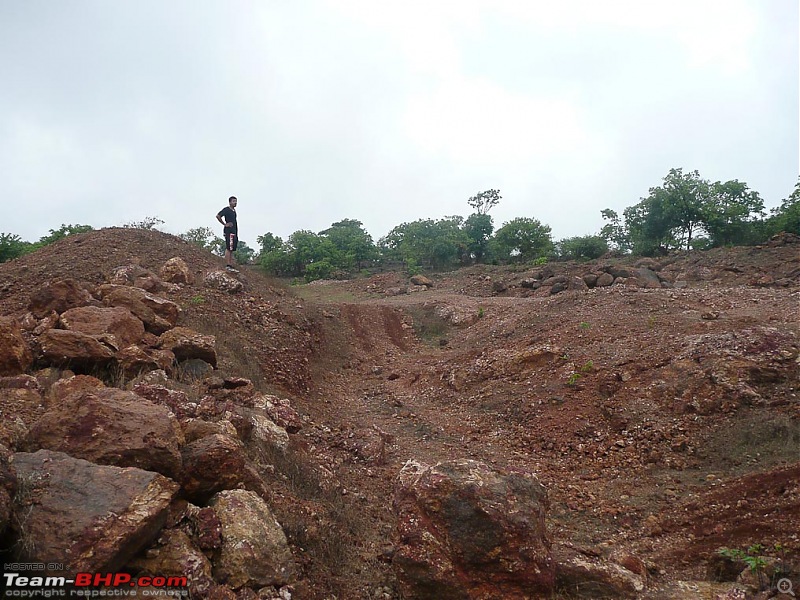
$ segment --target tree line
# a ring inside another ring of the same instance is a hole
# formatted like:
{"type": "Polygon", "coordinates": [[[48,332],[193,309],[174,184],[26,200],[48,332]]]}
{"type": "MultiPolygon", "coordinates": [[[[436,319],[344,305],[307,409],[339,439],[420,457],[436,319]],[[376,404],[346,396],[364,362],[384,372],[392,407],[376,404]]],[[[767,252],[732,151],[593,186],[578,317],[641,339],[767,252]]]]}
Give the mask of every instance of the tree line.
{"type": "MultiPolygon", "coordinates": [[[[711,182],[702,178],[697,171],[686,172],[672,168],[659,185],[649,189],[648,195],[619,214],[609,208],[601,211],[604,224],[597,234],[572,237],[554,241],[549,226],[532,217],[516,217],[496,229],[490,212],[502,199],[499,190],[492,189],[480,192],[466,201],[473,212],[465,218],[458,215],[401,223],[376,242],[357,219],[344,219],[319,232],[297,230],[284,240],[269,232],[257,237],[256,250],[241,241],[235,257],[240,264],[256,262],[273,275],[307,280],[347,276],[368,267],[402,264],[409,272],[448,269],[478,263],[540,263],[552,260],[585,260],[597,258],[611,251],[624,254],[651,256],[678,250],[707,249],[713,247],[760,244],[781,230],[800,235],[800,178],[791,194],[768,213],[759,194],[738,180],[711,182]]],[[[63,225],[35,243],[24,242],[16,235],[0,234],[0,262],[22,255],[69,235],[92,230],[87,225],[63,225]]],[[[194,228],[179,236],[220,256],[224,251],[224,241],[209,228],[194,228]]],[[[157,218],[123,226],[150,229],[161,223],[157,218]]]]}

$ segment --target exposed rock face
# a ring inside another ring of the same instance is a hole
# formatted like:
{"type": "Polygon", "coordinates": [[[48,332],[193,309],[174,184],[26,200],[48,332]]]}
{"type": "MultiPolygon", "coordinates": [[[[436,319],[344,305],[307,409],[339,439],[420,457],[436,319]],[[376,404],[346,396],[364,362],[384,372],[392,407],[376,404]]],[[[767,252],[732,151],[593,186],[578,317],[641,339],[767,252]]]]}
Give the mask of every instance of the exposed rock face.
{"type": "Polygon", "coordinates": [[[167,350],[151,349],[152,348],[143,349],[137,346],[132,345],[117,352],[115,357],[122,372],[127,378],[134,378],[142,373],[157,370],[171,371],[176,358],[173,353],[167,350]]]}
{"type": "Polygon", "coordinates": [[[59,321],[61,328],[94,336],[109,334],[113,336],[119,349],[140,342],[145,332],[143,322],[136,317],[127,309],[123,307],[102,307],[87,306],[70,309],[61,314],[59,321]]]}
{"type": "Polygon", "coordinates": [[[38,319],[44,318],[53,311],[60,313],[72,308],[96,303],[91,294],[77,281],[70,279],[66,279],[53,282],[39,289],[32,294],[29,305],[29,310],[38,319]]]}
{"type": "Polygon", "coordinates": [[[41,358],[46,363],[55,366],[73,366],[81,368],[106,365],[112,361],[116,348],[109,344],[112,340],[102,341],[94,336],[78,332],[58,329],[48,329],[38,339],[41,350],[41,358]]]}
{"type": "Polygon", "coordinates": [[[244,586],[257,588],[270,585],[280,586],[289,582],[295,574],[295,567],[285,534],[265,502],[254,492],[242,490],[225,490],[214,496],[209,503],[218,515],[222,529],[222,545],[219,558],[215,563],[213,573],[216,580],[233,588],[240,588],[244,586]]]}
{"type": "Polygon", "coordinates": [[[162,334],[159,339],[159,347],[169,350],[173,353],[178,361],[193,359],[200,359],[216,367],[217,359],[214,336],[204,335],[184,327],[176,327],[162,334]]]}
{"type": "Polygon", "coordinates": [[[408,597],[429,598],[516,598],[547,597],[554,588],[555,573],[544,521],[548,501],[545,489],[534,476],[500,473],[477,461],[463,459],[427,466],[410,460],[401,471],[395,492],[394,507],[399,519],[393,563],[404,594],[408,597]]]}
{"type": "Polygon", "coordinates": [[[23,373],[29,369],[33,361],[33,357],[30,349],[21,334],[20,325],[16,319],[8,317],[0,317],[0,376],[10,376],[23,373]]]}
{"type": "Polygon", "coordinates": [[[166,262],[162,267],[160,271],[161,280],[176,284],[192,284],[194,279],[185,261],[179,257],[173,257],[166,262]]]}
{"type": "Polygon", "coordinates": [[[63,564],[65,573],[119,570],[134,554],[153,540],[164,523],[167,508],[178,490],[178,485],[159,474],[138,469],[101,466],[57,452],[41,450],[33,454],[19,453],[12,456],[12,466],[17,470],[18,492],[15,499],[13,527],[18,561],[63,564]]]}
{"type": "Polygon", "coordinates": [[[76,393],[105,387],[105,384],[100,380],[92,376],[86,375],[75,375],[75,376],[64,378],[57,381],[50,387],[49,394],[50,403],[59,404],[66,398],[71,395],[76,393]]]}
{"type": "Polygon", "coordinates": [[[161,473],[174,479],[178,478],[182,465],[180,449],[183,443],[183,434],[176,419],[165,407],[154,404],[134,393],[111,388],[98,388],[75,393],[50,409],[30,430],[26,443],[28,450],[46,449],[59,451],[100,464],[137,467],[161,473]]]}

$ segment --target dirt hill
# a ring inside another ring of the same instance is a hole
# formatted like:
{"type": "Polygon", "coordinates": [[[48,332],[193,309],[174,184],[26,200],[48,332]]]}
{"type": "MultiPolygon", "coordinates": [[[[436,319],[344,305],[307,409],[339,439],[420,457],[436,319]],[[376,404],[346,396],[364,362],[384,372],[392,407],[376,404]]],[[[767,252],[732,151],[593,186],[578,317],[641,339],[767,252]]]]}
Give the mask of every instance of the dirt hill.
{"type": "MultiPolygon", "coordinates": [[[[110,280],[118,267],[133,264],[156,272],[168,258],[181,257],[195,274],[195,283],[172,287],[163,294],[182,308],[181,324],[217,338],[218,375],[247,378],[260,391],[288,399],[304,423],[263,473],[268,501],[285,532],[300,572],[293,587],[295,598],[398,598],[398,584],[392,567],[397,523],[393,502],[398,472],[410,460],[431,464],[456,458],[472,458],[500,471],[536,474],[549,495],[547,526],[556,553],[570,551],[601,558],[624,553],[640,562],[648,598],[678,598],[675,581],[708,581],[717,562],[717,550],[763,544],[765,557],[779,543],[784,561],[797,563],[800,544],[800,244],[789,235],[762,247],[687,253],[656,259],[605,258],[592,262],[510,267],[477,266],[428,276],[429,281],[414,285],[402,273],[388,272],[350,281],[326,281],[295,287],[267,278],[255,267],[242,267],[237,293],[204,284],[205,276],[222,265],[221,260],[172,236],[153,231],[110,229],[69,237],[28,256],[0,265],[0,315],[24,318],[33,292],[48,282],[70,278],[98,286],[110,280]],[[604,273],[614,281],[600,286],[604,273]]],[[[561,589],[561,597],[588,597],[578,589],[561,589]]]]}

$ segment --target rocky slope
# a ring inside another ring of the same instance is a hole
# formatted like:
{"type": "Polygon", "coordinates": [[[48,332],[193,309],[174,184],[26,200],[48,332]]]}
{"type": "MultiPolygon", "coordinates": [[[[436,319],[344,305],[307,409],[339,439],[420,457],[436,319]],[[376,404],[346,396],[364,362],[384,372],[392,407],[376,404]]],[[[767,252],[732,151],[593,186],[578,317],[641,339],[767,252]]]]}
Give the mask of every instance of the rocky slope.
{"type": "Polygon", "coordinates": [[[410,280],[397,273],[289,288],[248,267],[235,277],[220,271],[220,260],[172,236],[152,231],[110,229],[73,236],[0,267],[0,450],[0,516],[7,559],[58,564],[63,572],[115,570],[132,576],[186,576],[191,596],[201,598],[683,598],[752,596],[785,574],[799,584],[800,470],[800,243],[785,235],[762,247],[728,249],[636,261],[624,258],[528,267],[477,267],[410,280]],[[745,549],[758,542],[762,581],[735,580],[746,563],[719,555],[719,548],[745,549]]]}

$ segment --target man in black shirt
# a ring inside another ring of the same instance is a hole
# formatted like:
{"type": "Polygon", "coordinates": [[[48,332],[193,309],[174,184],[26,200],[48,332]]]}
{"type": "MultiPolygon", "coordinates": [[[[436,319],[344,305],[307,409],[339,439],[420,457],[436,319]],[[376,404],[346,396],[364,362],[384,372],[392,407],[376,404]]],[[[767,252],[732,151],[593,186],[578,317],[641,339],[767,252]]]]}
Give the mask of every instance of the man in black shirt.
{"type": "Polygon", "coordinates": [[[237,249],[238,241],[238,231],[236,209],[238,199],[234,196],[229,197],[229,206],[222,209],[216,216],[217,220],[223,225],[223,236],[225,240],[226,249],[225,253],[226,265],[227,270],[233,272],[238,272],[234,266],[235,260],[232,253],[237,249]]]}

